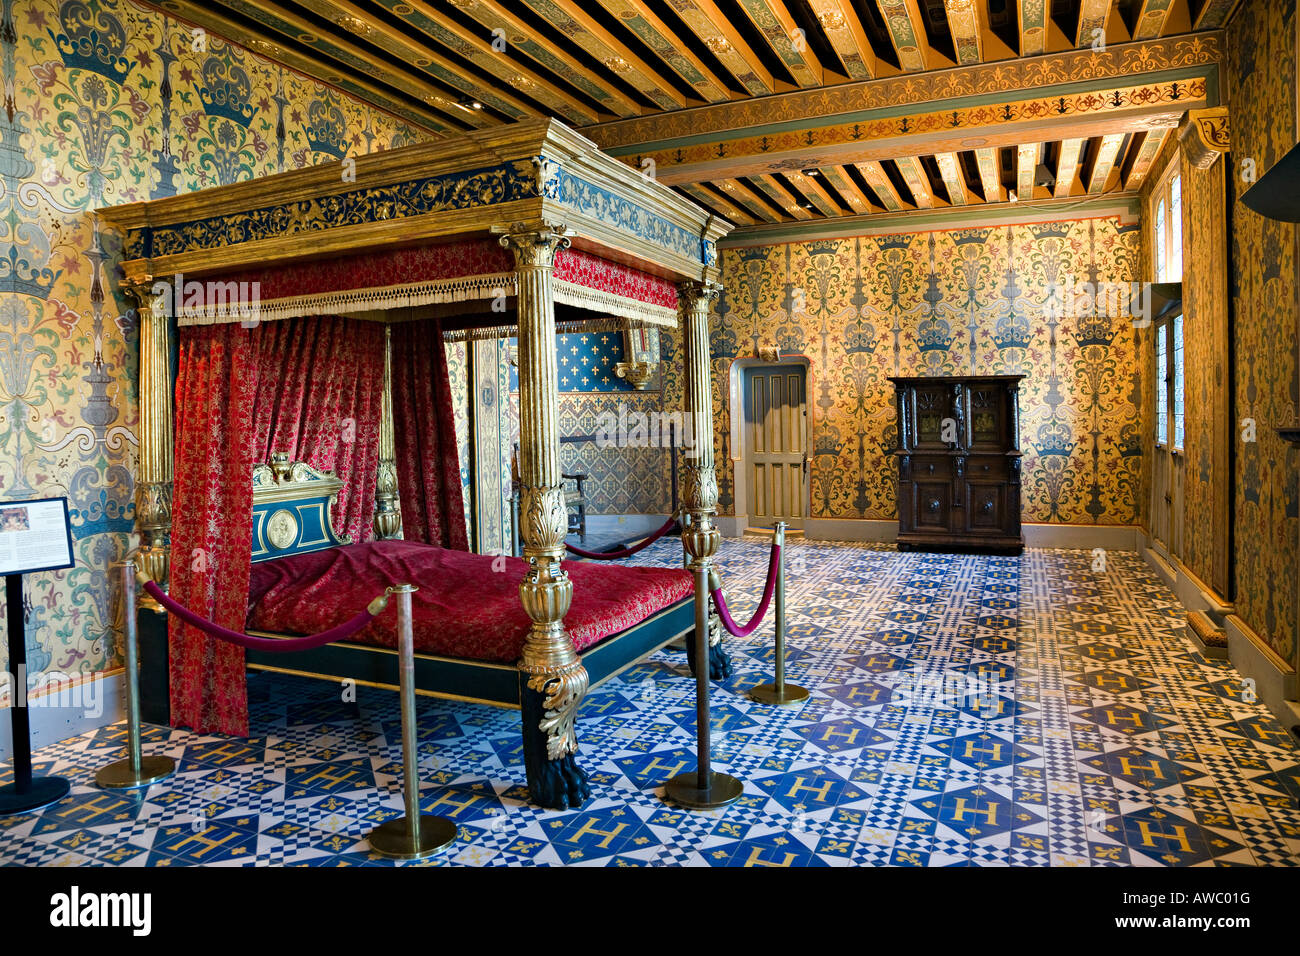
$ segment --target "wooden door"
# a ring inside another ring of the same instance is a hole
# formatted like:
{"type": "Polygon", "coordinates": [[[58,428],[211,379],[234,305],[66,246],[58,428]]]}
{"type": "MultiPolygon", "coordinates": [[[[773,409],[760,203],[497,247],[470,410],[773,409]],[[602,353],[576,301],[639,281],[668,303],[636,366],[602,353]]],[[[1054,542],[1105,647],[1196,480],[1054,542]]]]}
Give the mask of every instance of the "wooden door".
{"type": "Polygon", "coordinates": [[[806,514],[808,457],[807,432],[806,371],[803,364],[747,367],[743,374],[744,428],[747,490],[751,526],[770,527],[779,519],[795,528],[803,528],[806,514]]]}

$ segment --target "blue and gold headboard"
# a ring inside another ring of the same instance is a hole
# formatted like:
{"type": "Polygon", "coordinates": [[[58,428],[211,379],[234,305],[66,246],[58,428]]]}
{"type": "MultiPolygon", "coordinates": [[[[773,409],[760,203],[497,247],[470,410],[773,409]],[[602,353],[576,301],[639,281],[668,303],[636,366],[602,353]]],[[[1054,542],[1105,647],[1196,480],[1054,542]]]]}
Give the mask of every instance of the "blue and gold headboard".
{"type": "Polygon", "coordinates": [[[319,472],[303,462],[290,462],[286,453],[272,453],[270,464],[256,466],[253,475],[253,506],[252,561],[256,562],[322,550],[351,543],[349,537],[338,535],[332,525],[331,508],[343,482],[327,473],[319,472]]]}

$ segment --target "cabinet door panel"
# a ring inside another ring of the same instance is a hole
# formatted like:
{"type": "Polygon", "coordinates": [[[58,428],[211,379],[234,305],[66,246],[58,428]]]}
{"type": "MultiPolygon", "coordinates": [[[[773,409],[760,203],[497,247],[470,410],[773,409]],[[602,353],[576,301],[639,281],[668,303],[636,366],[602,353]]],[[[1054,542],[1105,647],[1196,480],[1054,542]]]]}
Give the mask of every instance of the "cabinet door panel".
{"type": "Polygon", "coordinates": [[[913,524],[916,529],[939,530],[949,531],[950,507],[952,490],[950,482],[937,483],[917,480],[913,485],[913,524]]]}
{"type": "Polygon", "coordinates": [[[1005,485],[1001,483],[977,481],[966,481],[966,531],[995,531],[1003,528],[1005,516],[1005,485]]]}

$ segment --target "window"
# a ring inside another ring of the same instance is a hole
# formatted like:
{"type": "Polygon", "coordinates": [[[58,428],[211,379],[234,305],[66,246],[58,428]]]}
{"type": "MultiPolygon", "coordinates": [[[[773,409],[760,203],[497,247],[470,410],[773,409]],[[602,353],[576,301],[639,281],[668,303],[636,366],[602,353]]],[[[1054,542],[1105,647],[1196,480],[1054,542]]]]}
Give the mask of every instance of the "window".
{"type": "Polygon", "coordinates": [[[1170,399],[1172,423],[1172,447],[1180,450],[1184,443],[1184,364],[1183,331],[1184,323],[1182,313],[1172,318],[1172,361],[1170,399]]]}
{"type": "Polygon", "coordinates": [[[1168,362],[1167,339],[1164,328],[1158,326],[1155,338],[1156,358],[1156,441],[1158,445],[1168,445],[1168,362]]]}
{"type": "MultiPolygon", "coordinates": [[[[1154,337],[1156,366],[1155,429],[1157,445],[1177,451],[1182,449],[1184,442],[1184,317],[1179,314],[1154,323],[1154,337]]],[[[1151,232],[1154,278],[1155,282],[1181,282],[1183,275],[1183,228],[1181,179],[1178,161],[1173,161],[1157,182],[1151,197],[1151,232]]]]}
{"type": "Polygon", "coordinates": [[[1183,247],[1181,198],[1181,179],[1176,162],[1171,164],[1170,171],[1154,190],[1152,196],[1155,205],[1152,217],[1152,247],[1154,251],[1154,280],[1158,282],[1178,282],[1182,280],[1183,269],[1182,254],[1183,247]]]}

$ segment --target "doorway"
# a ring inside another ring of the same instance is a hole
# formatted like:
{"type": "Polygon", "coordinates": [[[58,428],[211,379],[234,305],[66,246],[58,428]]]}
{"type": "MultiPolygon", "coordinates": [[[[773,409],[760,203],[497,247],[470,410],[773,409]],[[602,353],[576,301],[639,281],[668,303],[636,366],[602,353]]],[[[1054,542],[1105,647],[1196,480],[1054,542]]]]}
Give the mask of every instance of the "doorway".
{"type": "Polygon", "coordinates": [[[744,463],[743,478],[748,503],[749,525],[755,528],[771,528],[776,521],[785,521],[793,530],[802,530],[807,513],[808,487],[807,366],[802,363],[784,363],[772,365],[755,365],[742,369],[742,434],[744,463]]]}

